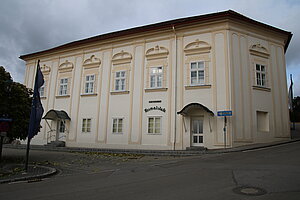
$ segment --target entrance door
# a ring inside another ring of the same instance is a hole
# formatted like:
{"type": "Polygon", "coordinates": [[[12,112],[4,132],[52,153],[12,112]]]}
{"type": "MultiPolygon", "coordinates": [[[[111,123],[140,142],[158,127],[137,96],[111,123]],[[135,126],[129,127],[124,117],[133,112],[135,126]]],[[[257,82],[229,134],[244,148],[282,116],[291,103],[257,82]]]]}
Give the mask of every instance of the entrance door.
{"type": "Polygon", "coordinates": [[[57,120],[57,129],[56,140],[59,141],[65,141],[65,120],[57,120]]]}
{"type": "Polygon", "coordinates": [[[203,118],[192,118],[191,123],[191,146],[203,146],[203,118]]]}

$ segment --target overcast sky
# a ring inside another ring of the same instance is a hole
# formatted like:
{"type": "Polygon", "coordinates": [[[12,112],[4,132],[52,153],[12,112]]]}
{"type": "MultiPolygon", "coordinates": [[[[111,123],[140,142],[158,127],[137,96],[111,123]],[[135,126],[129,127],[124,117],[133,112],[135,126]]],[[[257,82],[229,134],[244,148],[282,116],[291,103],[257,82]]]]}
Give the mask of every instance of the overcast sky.
{"type": "Polygon", "coordinates": [[[73,41],[105,33],[158,22],[179,18],[216,12],[231,9],[258,21],[289,31],[294,34],[286,54],[287,70],[287,74],[293,74],[295,90],[295,95],[300,95],[300,35],[300,28],[299,24],[300,16],[300,1],[296,0],[0,0],[0,66],[4,66],[11,74],[14,80],[23,83],[25,70],[25,63],[17,57],[21,55],[43,50],[73,41]]]}

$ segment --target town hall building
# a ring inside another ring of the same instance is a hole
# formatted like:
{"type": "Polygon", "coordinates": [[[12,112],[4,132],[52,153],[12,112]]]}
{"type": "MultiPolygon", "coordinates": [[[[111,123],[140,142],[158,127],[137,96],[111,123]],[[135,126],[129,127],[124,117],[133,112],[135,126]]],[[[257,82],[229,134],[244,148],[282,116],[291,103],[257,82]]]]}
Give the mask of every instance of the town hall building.
{"type": "Polygon", "coordinates": [[[26,63],[25,85],[33,89],[37,61],[39,60],[45,82],[40,91],[44,112],[41,132],[32,139],[32,144],[45,144],[55,141],[64,143],[68,147],[124,149],[183,150],[193,147],[201,147],[213,149],[259,143],[288,140],[290,135],[285,54],[292,36],[291,33],[251,19],[233,11],[227,11],[178,19],[105,34],[69,43],[42,51],[20,56],[26,63]],[[223,116],[218,116],[218,111],[227,111],[226,124],[223,116]]]}

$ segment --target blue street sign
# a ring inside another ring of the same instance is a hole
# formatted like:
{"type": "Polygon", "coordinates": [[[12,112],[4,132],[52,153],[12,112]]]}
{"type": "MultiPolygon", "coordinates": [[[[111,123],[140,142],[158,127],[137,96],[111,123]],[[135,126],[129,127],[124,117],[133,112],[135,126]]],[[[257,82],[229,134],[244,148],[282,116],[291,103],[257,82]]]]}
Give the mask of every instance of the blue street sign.
{"type": "Polygon", "coordinates": [[[217,116],[232,116],[232,111],[218,111],[217,114],[217,116]]]}

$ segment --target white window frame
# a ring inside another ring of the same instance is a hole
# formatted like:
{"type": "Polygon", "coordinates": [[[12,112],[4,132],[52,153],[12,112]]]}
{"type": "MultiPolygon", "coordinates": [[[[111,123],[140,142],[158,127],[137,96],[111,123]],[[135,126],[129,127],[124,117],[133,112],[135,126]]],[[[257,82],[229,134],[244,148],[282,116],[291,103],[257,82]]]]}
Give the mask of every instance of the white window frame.
{"type": "Polygon", "coordinates": [[[44,83],[39,89],[40,98],[41,97],[45,97],[45,89],[46,81],[44,81],[44,83]]]}
{"type": "Polygon", "coordinates": [[[126,71],[124,70],[120,71],[116,71],[115,74],[115,83],[114,88],[115,86],[114,90],[117,91],[125,91],[126,89],[126,71]],[[123,72],[124,74],[124,76],[120,76],[122,75],[123,72]],[[124,81],[124,84],[122,84],[122,81],[124,81]],[[119,77],[116,76],[119,74],[119,77]],[[119,84],[117,83],[118,81],[119,83],[119,84]],[[124,86],[123,88],[121,87],[124,86]]]}
{"type": "Polygon", "coordinates": [[[95,76],[96,78],[95,74],[88,74],[90,75],[86,75],[85,78],[84,90],[84,94],[93,94],[94,92],[95,80],[95,76]]]}
{"type": "Polygon", "coordinates": [[[67,78],[62,78],[60,79],[59,90],[59,96],[63,96],[68,95],[68,85],[69,79],[67,78]]]}
{"type": "Polygon", "coordinates": [[[82,118],[82,125],[81,129],[82,133],[90,133],[91,131],[91,130],[92,124],[91,126],[92,122],[92,119],[90,118],[82,118]]]}
{"type": "Polygon", "coordinates": [[[263,87],[267,87],[267,77],[266,68],[267,68],[265,64],[255,63],[255,82],[256,86],[263,87]],[[263,71],[262,69],[263,66],[263,71]]]}
{"type": "Polygon", "coordinates": [[[150,79],[149,83],[150,88],[162,88],[163,86],[163,74],[164,76],[163,70],[163,66],[157,66],[155,67],[150,67],[150,79]],[[152,85],[152,76],[154,79],[154,85],[152,85]],[[156,72],[152,71],[155,70],[156,70],[156,72]]]}
{"type": "Polygon", "coordinates": [[[113,118],[112,119],[112,133],[115,134],[123,134],[124,130],[124,117],[115,117],[113,118]],[[116,125],[116,127],[114,126],[116,125]],[[115,127],[115,130],[114,128],[115,127]]]}
{"type": "Polygon", "coordinates": [[[148,116],[147,125],[147,134],[152,135],[161,135],[162,133],[162,116],[148,116]],[[160,124],[159,131],[160,132],[156,132],[157,128],[156,130],[157,123],[156,121],[159,119],[160,124]],[[152,133],[150,130],[150,119],[153,118],[153,124],[152,133]]]}
{"type": "Polygon", "coordinates": [[[190,70],[190,83],[192,86],[201,85],[205,85],[205,61],[199,60],[201,61],[194,61],[190,62],[190,66],[189,64],[190,70]],[[196,72],[196,83],[193,83],[192,73],[193,73],[196,72]],[[200,72],[204,73],[203,74],[203,79],[200,79],[199,71],[200,72]],[[192,69],[192,64],[195,64],[196,62],[196,68],[194,69],[192,69]],[[202,68],[199,68],[199,63],[203,63],[202,68]]]}

